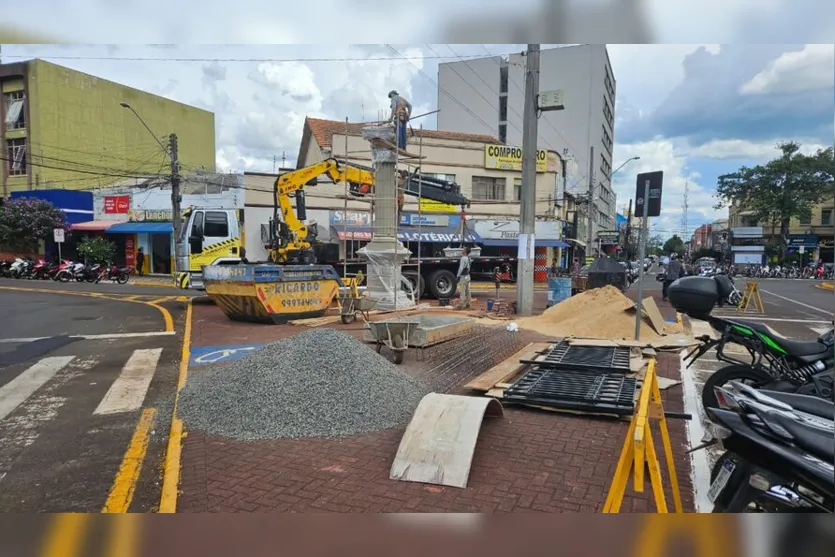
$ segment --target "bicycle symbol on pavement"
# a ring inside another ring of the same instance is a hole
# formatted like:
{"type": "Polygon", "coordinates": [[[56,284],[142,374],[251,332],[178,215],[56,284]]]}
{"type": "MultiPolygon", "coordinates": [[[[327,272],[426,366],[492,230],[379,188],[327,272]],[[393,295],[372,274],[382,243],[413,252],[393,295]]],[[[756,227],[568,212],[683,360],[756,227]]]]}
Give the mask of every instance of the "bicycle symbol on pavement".
{"type": "Polygon", "coordinates": [[[262,344],[255,344],[253,345],[206,346],[202,347],[196,347],[191,349],[191,365],[203,365],[217,363],[224,363],[240,359],[260,348],[262,344]]]}

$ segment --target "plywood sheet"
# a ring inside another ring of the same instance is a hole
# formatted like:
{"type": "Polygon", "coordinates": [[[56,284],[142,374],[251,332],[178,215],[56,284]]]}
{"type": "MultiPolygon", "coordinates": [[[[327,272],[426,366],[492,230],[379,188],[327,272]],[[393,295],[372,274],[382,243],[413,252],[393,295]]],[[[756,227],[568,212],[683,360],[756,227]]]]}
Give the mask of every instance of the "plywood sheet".
{"type": "Polygon", "coordinates": [[[665,332],[665,322],[655,301],[652,297],[646,297],[642,303],[642,309],[648,318],[653,328],[658,334],[663,335],[665,332]]]}
{"type": "Polygon", "coordinates": [[[422,399],[405,431],[390,470],[390,479],[462,488],[466,487],[479,432],[484,416],[499,417],[503,415],[502,405],[498,400],[490,398],[430,393],[422,399]]]}

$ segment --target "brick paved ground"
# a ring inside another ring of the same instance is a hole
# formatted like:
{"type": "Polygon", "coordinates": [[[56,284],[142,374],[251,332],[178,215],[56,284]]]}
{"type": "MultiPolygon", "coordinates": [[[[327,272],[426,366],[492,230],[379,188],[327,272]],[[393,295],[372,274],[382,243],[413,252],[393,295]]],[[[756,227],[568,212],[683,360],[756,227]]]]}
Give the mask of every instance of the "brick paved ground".
{"type": "MultiPolygon", "coordinates": [[[[388,480],[389,469],[403,433],[403,428],[347,438],[242,442],[188,431],[183,450],[181,492],[178,509],[182,512],[290,511],[379,512],[600,512],[628,426],[625,422],[506,407],[504,419],[486,419],[478,440],[467,490],[388,480]]],[[[194,346],[245,342],[263,342],[298,332],[299,328],[239,324],[226,320],[214,306],[195,307],[193,342],[194,346]]],[[[685,509],[693,510],[692,493],[685,427],[683,421],[671,421],[670,430],[685,509]]],[[[640,512],[654,509],[648,480],[643,494],[628,493],[621,510],[640,512]]],[[[664,354],[659,357],[659,375],[679,379],[678,354],[664,354]]],[[[666,410],[682,412],[681,386],[664,391],[666,410]]],[[[666,318],[672,309],[658,302],[666,318]]],[[[660,448],[660,437],[656,435],[656,446],[660,448]]]]}

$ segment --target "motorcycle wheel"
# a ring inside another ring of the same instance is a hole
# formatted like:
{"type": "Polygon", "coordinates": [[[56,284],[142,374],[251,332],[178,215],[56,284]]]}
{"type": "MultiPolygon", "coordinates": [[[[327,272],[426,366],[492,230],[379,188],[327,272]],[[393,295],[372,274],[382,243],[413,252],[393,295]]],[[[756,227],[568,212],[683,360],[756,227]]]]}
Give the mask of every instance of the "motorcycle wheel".
{"type": "Polygon", "coordinates": [[[116,282],[121,285],[128,283],[129,277],[127,274],[121,274],[117,277],[116,282]]]}
{"type": "Polygon", "coordinates": [[[56,280],[65,283],[69,283],[71,278],[69,274],[65,273],[57,275],[56,276],[56,280]]]}
{"type": "Polygon", "coordinates": [[[731,365],[722,368],[713,373],[704,384],[702,392],[702,404],[703,408],[715,408],[719,406],[714,391],[714,387],[720,387],[731,381],[741,381],[755,388],[759,388],[775,380],[769,373],[761,369],[743,365],[731,365]]]}

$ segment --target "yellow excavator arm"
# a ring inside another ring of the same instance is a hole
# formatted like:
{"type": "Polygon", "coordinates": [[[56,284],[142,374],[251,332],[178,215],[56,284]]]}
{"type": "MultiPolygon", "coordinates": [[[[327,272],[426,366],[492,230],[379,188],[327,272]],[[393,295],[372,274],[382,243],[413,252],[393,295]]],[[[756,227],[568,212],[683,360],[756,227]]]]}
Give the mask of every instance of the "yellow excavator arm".
{"type": "Polygon", "coordinates": [[[304,214],[303,197],[298,194],[306,185],[322,175],[328,175],[334,183],[348,182],[355,189],[369,192],[374,190],[374,174],[367,170],[340,163],[336,160],[331,158],[279,176],[274,184],[277,208],[281,211],[283,223],[287,230],[287,234],[277,234],[281,241],[273,248],[272,259],[277,262],[287,262],[292,253],[310,252],[311,244],[307,239],[309,235],[308,228],[299,217],[291,202],[291,194],[297,193],[297,210],[304,214]]]}

